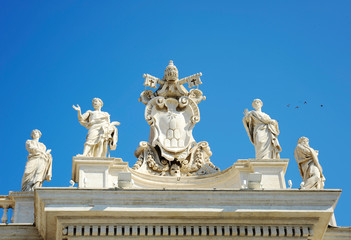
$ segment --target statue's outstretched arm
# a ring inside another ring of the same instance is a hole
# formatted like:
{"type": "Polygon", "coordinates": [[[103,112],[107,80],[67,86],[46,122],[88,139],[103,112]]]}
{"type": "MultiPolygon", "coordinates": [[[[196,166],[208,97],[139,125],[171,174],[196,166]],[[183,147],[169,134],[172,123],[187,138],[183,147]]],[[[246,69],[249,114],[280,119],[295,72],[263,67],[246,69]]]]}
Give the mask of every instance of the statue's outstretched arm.
{"type": "Polygon", "coordinates": [[[121,123],[117,121],[113,121],[112,123],[111,121],[111,125],[119,126],[120,124],[121,123]]]}
{"type": "Polygon", "coordinates": [[[73,105],[72,107],[77,111],[78,114],[78,118],[80,122],[82,118],[81,109],[80,107],[77,103],[77,106],[73,105]]]}
{"type": "Polygon", "coordinates": [[[81,125],[85,126],[83,127],[88,127],[89,123],[88,120],[87,120],[91,111],[88,110],[88,111],[83,114],[81,114],[81,109],[79,105],[77,103],[77,106],[74,106],[73,104],[73,108],[77,111],[78,117],[78,119],[81,125]]]}

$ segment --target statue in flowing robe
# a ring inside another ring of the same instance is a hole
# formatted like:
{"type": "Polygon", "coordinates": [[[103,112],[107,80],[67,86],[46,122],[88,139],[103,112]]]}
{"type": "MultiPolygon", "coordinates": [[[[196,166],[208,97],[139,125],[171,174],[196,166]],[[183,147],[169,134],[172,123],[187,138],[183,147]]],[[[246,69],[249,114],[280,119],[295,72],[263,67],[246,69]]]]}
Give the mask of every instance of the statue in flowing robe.
{"type": "Polygon", "coordinates": [[[261,109],[263,105],[262,101],[259,99],[255,99],[252,104],[252,105],[255,110],[251,111],[245,110],[244,114],[243,123],[248,135],[251,142],[255,146],[255,151],[256,159],[280,159],[280,155],[281,149],[278,139],[279,129],[277,121],[270,118],[270,116],[262,112],[261,109]]]}
{"type": "Polygon", "coordinates": [[[34,188],[42,186],[44,180],[51,181],[52,171],[52,157],[50,153],[51,151],[50,149],[46,150],[46,146],[42,143],[38,141],[41,136],[41,132],[36,129],[31,133],[32,140],[26,140],[26,148],[29,153],[26,164],[24,174],[22,180],[22,184],[21,191],[34,191],[34,188]]]}
{"type": "Polygon", "coordinates": [[[118,131],[115,126],[121,125],[118,121],[110,122],[110,115],[106,112],[101,111],[103,104],[102,100],[98,98],[93,98],[93,105],[94,111],[89,110],[85,113],[81,115],[81,110],[79,105],[73,107],[78,113],[78,119],[81,125],[89,129],[84,146],[83,156],[96,157],[107,157],[108,146],[110,150],[115,150],[117,146],[118,135],[118,131]]]}
{"type": "Polygon", "coordinates": [[[323,189],[325,180],[322,169],[321,165],[319,164],[318,155],[318,151],[313,149],[309,145],[309,139],[305,137],[300,137],[294,153],[295,157],[298,164],[301,176],[303,178],[303,182],[301,184],[301,189],[323,189]]]}

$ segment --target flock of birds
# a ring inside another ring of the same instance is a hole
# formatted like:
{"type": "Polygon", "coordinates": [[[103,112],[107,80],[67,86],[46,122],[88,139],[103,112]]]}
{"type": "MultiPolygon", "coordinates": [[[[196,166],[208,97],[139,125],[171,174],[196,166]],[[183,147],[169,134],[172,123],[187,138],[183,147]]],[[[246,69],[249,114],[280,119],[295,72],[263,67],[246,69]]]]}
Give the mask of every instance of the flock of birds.
{"type": "MultiPolygon", "coordinates": [[[[299,106],[295,106],[295,109],[299,109],[301,107],[299,106]]],[[[292,104],[289,104],[285,105],[289,108],[291,105],[292,104]]],[[[306,101],[305,100],[303,104],[307,104],[309,102],[306,101]]],[[[322,105],[321,103],[320,107],[324,107],[323,103],[322,105]]]]}

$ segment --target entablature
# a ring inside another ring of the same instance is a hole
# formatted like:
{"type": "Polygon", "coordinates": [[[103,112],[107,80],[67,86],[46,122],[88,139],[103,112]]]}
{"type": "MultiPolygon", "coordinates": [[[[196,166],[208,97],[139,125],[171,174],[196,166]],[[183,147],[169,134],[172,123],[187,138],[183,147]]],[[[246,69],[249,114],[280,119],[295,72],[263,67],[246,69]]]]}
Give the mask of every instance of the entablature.
{"type": "MultiPolygon", "coordinates": [[[[213,230],[220,234],[225,227],[230,227],[236,229],[244,227],[246,233],[257,226],[269,228],[271,232],[282,227],[287,230],[290,225],[294,229],[305,229],[305,235],[303,234],[299,237],[309,236],[313,239],[321,239],[333,214],[335,205],[340,195],[340,190],[243,190],[213,189],[194,189],[190,190],[166,189],[94,189],[50,188],[40,188],[35,191],[35,208],[36,224],[41,234],[49,239],[62,239],[67,232],[77,231],[77,226],[86,226],[90,229],[101,229],[92,231],[104,232],[105,227],[112,226],[114,230],[119,226],[129,230],[133,234],[132,226],[136,227],[136,233],[147,227],[177,228],[178,232],[186,226],[192,226],[196,228],[206,227],[206,234],[213,230]]],[[[299,236],[299,231],[291,229],[295,233],[299,236]]]]}

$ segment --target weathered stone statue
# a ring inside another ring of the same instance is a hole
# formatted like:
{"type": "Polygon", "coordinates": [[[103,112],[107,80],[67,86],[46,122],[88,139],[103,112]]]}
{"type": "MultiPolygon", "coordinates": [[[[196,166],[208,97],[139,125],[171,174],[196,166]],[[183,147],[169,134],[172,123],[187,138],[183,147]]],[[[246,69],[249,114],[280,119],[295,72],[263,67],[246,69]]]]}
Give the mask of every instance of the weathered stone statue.
{"type": "Polygon", "coordinates": [[[309,145],[309,139],[306,137],[302,137],[298,139],[298,143],[295,149],[294,155],[299,167],[300,173],[304,181],[301,184],[301,189],[323,189],[324,185],[325,179],[322,173],[322,168],[319,163],[318,156],[318,151],[313,149],[309,145]]]}
{"type": "Polygon", "coordinates": [[[192,131],[196,123],[200,121],[200,112],[197,104],[205,99],[202,92],[198,89],[191,89],[190,92],[182,85],[188,83],[190,88],[202,84],[200,79],[201,73],[196,74],[182,79],[178,79],[178,70],[171,60],[166,69],[162,80],[148,74],[144,74],[145,81],[144,85],[149,87],[156,88],[159,83],[158,89],[154,92],[151,90],[145,90],[141,95],[140,100],[146,105],[145,114],[145,118],[150,126],[149,142],[141,142],[135,153],[138,160],[132,169],[142,172],[154,174],[175,176],[198,175],[213,173],[220,170],[211,163],[209,158],[212,154],[207,142],[201,142],[197,143],[193,138],[192,131]]]}
{"type": "Polygon", "coordinates": [[[277,121],[270,118],[270,116],[262,112],[261,109],[263,105],[262,101],[259,99],[255,99],[252,104],[252,105],[255,110],[249,111],[245,108],[243,123],[251,142],[255,147],[256,159],[280,159],[281,148],[278,141],[279,129],[277,121]]]}
{"type": "Polygon", "coordinates": [[[107,157],[108,146],[110,150],[115,150],[117,145],[118,133],[116,126],[120,125],[118,121],[110,122],[110,115],[106,112],[101,111],[103,104],[102,100],[98,98],[94,98],[92,102],[93,104],[94,111],[89,110],[82,115],[81,110],[79,105],[73,107],[78,113],[78,119],[81,125],[89,129],[84,146],[83,156],[98,157],[107,157]]]}
{"type": "Polygon", "coordinates": [[[26,140],[26,148],[29,153],[26,164],[24,174],[22,180],[22,184],[21,191],[34,191],[34,188],[42,186],[44,180],[51,181],[52,171],[52,157],[50,153],[51,149],[46,150],[46,146],[42,143],[38,141],[41,136],[41,132],[35,128],[31,134],[32,140],[26,140]]]}

